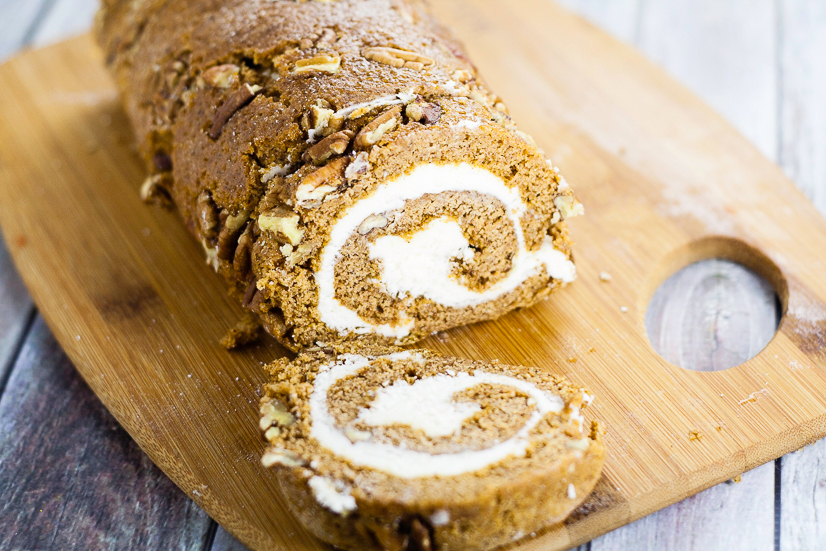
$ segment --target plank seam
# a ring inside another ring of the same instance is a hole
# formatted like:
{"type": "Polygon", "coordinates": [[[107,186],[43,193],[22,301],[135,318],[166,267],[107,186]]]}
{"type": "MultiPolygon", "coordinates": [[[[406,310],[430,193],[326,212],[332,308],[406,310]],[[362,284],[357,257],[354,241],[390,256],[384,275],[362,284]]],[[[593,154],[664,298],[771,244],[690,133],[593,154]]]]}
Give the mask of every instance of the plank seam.
{"type": "Polygon", "coordinates": [[[774,551],[780,551],[781,545],[781,527],[782,505],[781,499],[782,473],[782,461],[783,457],[781,456],[775,460],[774,485],[774,551]]]}
{"type": "Polygon", "coordinates": [[[210,518],[209,524],[205,533],[202,547],[202,551],[211,551],[213,547],[215,538],[217,533],[218,523],[214,519],[210,518]]]}
{"type": "Polygon", "coordinates": [[[21,40],[20,47],[25,47],[31,44],[33,39],[39,28],[42,24],[53,8],[57,0],[45,0],[41,5],[35,17],[26,30],[21,40]]]}
{"type": "Polygon", "coordinates": [[[34,306],[30,306],[29,311],[26,316],[26,320],[23,326],[24,328],[17,340],[6,363],[0,371],[3,375],[0,378],[0,399],[3,396],[12,373],[17,363],[25,343],[31,332],[35,320],[37,316],[37,310],[34,306]]]}

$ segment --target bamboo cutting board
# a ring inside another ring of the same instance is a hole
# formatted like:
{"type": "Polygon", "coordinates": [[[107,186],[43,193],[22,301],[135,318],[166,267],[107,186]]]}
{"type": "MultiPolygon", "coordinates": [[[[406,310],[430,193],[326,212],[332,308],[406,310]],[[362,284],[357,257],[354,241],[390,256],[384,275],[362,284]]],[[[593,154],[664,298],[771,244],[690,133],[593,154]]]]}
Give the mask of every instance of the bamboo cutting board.
{"type": "MultiPolygon", "coordinates": [[[[782,174],[713,112],[629,48],[545,0],[441,0],[435,7],[465,42],[491,87],[507,100],[520,127],[534,136],[576,189],[588,215],[571,221],[580,279],[541,305],[424,341],[423,346],[458,356],[540,366],[591,388],[598,398],[590,414],[607,424],[608,463],[596,493],[567,522],[517,544],[520,549],[562,549],[587,540],[804,445],[826,433],[826,222],[782,174]],[[645,307],[660,281],[689,262],[710,257],[725,257],[750,267],[771,282],[781,299],[784,315],[776,336],[756,358],[726,371],[707,373],[686,371],[661,359],[650,347],[644,328],[645,307]],[[598,280],[601,270],[614,275],[610,284],[598,280]]],[[[132,148],[131,131],[99,54],[88,36],[15,58],[0,69],[0,223],[16,264],[51,329],[91,388],[154,461],[216,520],[252,549],[326,549],[302,529],[281,504],[273,476],[258,465],[263,445],[257,429],[257,388],[264,379],[260,364],[286,353],[271,340],[240,353],[226,353],[216,342],[242,314],[174,214],[141,205],[137,190],[145,175],[132,148]]]]}

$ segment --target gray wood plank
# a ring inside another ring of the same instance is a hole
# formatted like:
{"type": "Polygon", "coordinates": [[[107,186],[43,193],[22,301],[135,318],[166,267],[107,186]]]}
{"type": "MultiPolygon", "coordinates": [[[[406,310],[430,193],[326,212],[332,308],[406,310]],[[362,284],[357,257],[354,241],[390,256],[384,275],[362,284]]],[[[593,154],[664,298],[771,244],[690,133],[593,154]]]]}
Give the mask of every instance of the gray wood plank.
{"type": "Polygon", "coordinates": [[[56,0],[53,4],[34,33],[32,39],[32,46],[41,47],[86,32],[91,28],[100,0],[56,0]]]}
{"type": "Polygon", "coordinates": [[[769,158],[777,160],[777,88],[776,15],[774,0],[664,0],[647,2],[641,14],[638,48],[717,110],[769,158]]]}
{"type": "Polygon", "coordinates": [[[0,5],[0,63],[28,42],[39,19],[48,8],[51,0],[1,0],[0,5]]]}
{"type": "Polygon", "coordinates": [[[740,483],[723,483],[642,519],[632,524],[609,533],[591,542],[591,551],[628,550],[733,551],[757,551],[774,549],[773,526],[773,509],[774,497],[773,488],[764,483],[774,469],[773,463],[768,463],[743,475],[740,483]]]}
{"type": "MultiPolygon", "coordinates": [[[[19,277],[7,250],[5,243],[0,235],[0,396],[4,387],[16,354],[25,332],[30,323],[34,309],[28,293],[19,277]]],[[[22,239],[19,235],[14,239],[22,239]]]]}
{"type": "Polygon", "coordinates": [[[614,36],[628,43],[635,44],[639,40],[640,22],[644,0],[556,0],[559,4],[577,13],[614,36]]]}
{"type": "Polygon", "coordinates": [[[826,3],[818,0],[779,0],[779,42],[782,77],[780,85],[780,163],[785,171],[814,203],[821,213],[826,214],[826,3]]]}
{"type": "Polygon", "coordinates": [[[809,549],[826,549],[826,523],[822,522],[826,514],[826,438],[798,451],[784,456],[780,461],[780,475],[781,479],[779,551],[793,551],[809,549]]]}
{"type": "MultiPolygon", "coordinates": [[[[784,170],[813,201],[821,213],[826,214],[826,4],[816,0],[779,0],[779,42],[782,77],[780,89],[780,163],[784,170]]],[[[826,514],[826,440],[822,440],[784,457],[780,462],[779,531],[779,551],[826,548],[826,525],[822,520],[826,514]]]]}
{"type": "Polygon", "coordinates": [[[660,286],[649,304],[646,316],[646,327],[651,344],[660,355],[673,364],[699,371],[716,371],[736,366],[759,353],[774,335],[778,325],[781,312],[772,286],[758,275],[736,263],[724,260],[710,260],[690,265],[672,276],[660,286]]]}
{"type": "Polygon", "coordinates": [[[218,526],[212,546],[210,551],[247,551],[248,548],[241,543],[225,530],[219,526],[218,526]]]}
{"type": "Polygon", "coordinates": [[[106,410],[77,374],[42,320],[38,318],[27,338],[0,402],[0,549],[66,550],[70,549],[118,550],[123,549],[198,550],[203,548],[209,518],[154,465],[106,410]]]}

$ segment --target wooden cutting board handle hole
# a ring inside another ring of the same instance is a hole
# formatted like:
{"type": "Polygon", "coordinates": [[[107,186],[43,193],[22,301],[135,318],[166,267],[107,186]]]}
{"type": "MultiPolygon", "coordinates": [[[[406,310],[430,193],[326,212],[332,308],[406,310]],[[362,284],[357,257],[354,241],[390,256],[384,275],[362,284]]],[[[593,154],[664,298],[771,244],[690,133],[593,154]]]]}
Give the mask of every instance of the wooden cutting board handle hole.
{"type": "Polygon", "coordinates": [[[717,371],[732,368],[752,358],[762,351],[775,335],[788,301],[788,286],[780,269],[763,253],[741,240],[714,236],[689,243],[668,256],[660,265],[652,284],[646,311],[645,324],[649,342],[657,353],[672,364],[695,371],[717,371]]]}

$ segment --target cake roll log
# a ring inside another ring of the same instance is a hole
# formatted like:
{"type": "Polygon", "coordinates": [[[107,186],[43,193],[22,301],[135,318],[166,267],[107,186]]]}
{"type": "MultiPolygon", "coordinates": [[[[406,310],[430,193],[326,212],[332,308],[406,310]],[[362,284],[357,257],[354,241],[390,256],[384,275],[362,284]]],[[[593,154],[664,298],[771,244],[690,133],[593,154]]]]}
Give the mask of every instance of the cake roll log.
{"type": "Polygon", "coordinates": [[[463,51],[420,2],[409,0],[243,1],[110,2],[99,15],[98,33],[114,71],[141,148],[153,173],[141,189],[145,197],[172,201],[204,248],[208,263],[227,278],[243,304],[261,317],[267,330],[292,349],[357,340],[383,345],[413,342],[433,332],[501,315],[514,308],[529,305],[576,277],[565,220],[583,211],[566,182],[528,136],[515,127],[503,102],[485,87],[463,51]]]}
{"type": "Polygon", "coordinates": [[[270,446],[262,457],[263,465],[276,469],[282,490],[294,514],[318,537],[342,549],[427,550],[486,549],[508,543],[563,519],[590,493],[600,476],[605,453],[598,425],[586,423],[580,411],[593,399],[583,388],[535,369],[442,357],[424,350],[383,351],[338,354],[320,351],[300,355],[293,363],[283,360],[268,366],[272,376],[261,402],[261,427],[270,446]]]}

